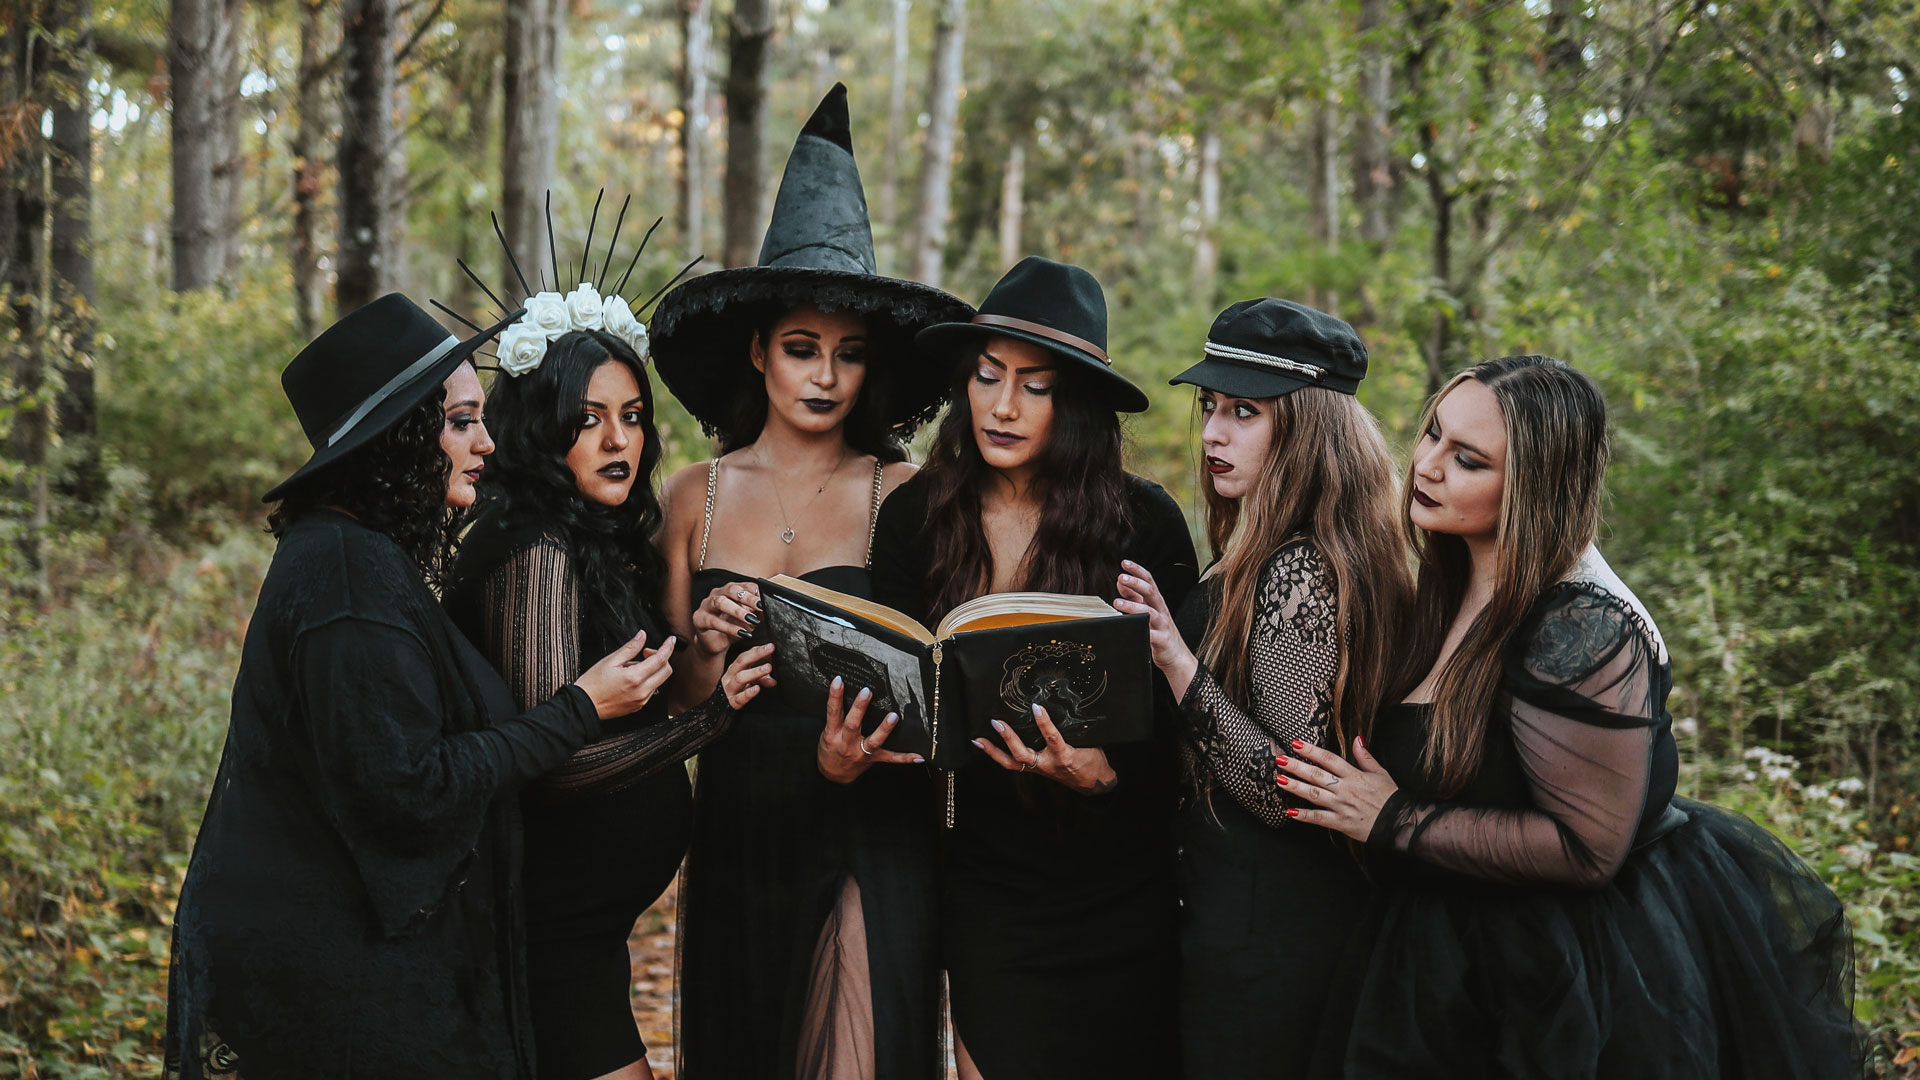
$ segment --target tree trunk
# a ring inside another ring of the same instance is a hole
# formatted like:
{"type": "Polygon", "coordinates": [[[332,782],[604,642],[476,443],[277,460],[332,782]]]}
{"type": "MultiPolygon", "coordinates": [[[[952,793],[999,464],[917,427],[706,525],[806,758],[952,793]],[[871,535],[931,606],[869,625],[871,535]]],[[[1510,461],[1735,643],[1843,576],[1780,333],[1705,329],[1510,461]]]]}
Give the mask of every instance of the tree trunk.
{"type": "MultiPolygon", "coordinates": [[[[558,112],[558,52],[564,14],[562,0],[507,0],[503,76],[502,229],[530,289],[568,290],[569,283],[547,281],[551,261],[546,232],[545,205],[555,180],[558,112]]],[[[503,255],[500,279],[509,290],[521,286],[503,255]]]]}
{"type": "Polygon", "coordinates": [[[14,90],[14,101],[22,110],[22,142],[8,157],[11,203],[13,245],[5,285],[17,340],[7,355],[13,386],[20,399],[11,434],[11,454],[25,471],[13,496],[31,507],[29,527],[20,535],[19,546],[42,594],[47,591],[42,544],[48,519],[49,499],[44,465],[49,433],[49,410],[44,396],[46,311],[44,270],[47,211],[46,178],[46,145],[41,134],[39,100],[47,50],[44,38],[33,32],[23,15],[7,37],[11,49],[7,57],[14,90]]]}
{"type": "MultiPolygon", "coordinates": [[[[481,55],[464,57],[459,76],[466,121],[464,133],[457,145],[462,160],[478,162],[486,160],[490,144],[498,78],[493,60],[496,50],[474,50],[481,55]]],[[[484,278],[509,304],[519,300],[518,285],[510,279],[489,278],[490,271],[480,263],[480,253],[498,251],[488,218],[492,200],[476,185],[459,185],[459,212],[454,239],[454,256],[484,278]]],[[[462,273],[452,278],[449,303],[457,310],[484,325],[483,313],[501,317],[509,312],[500,310],[462,273]]]]}
{"type": "Polygon", "coordinates": [[[764,104],[767,80],[767,52],[774,29],[772,4],[767,0],[736,0],[729,31],[729,70],[726,83],[727,149],[724,189],[724,263],[730,267],[750,265],[757,260],[761,229],[762,205],[767,185],[764,158],[764,104]]]}
{"type": "Polygon", "coordinates": [[[1004,172],[998,231],[1001,270],[1010,269],[1022,255],[1021,238],[1022,229],[1025,161],[1026,153],[1024,143],[1016,142],[1010,149],[1004,172]]]}
{"type": "Polygon", "coordinates": [[[1389,204],[1394,188],[1390,151],[1391,81],[1392,61],[1385,44],[1380,39],[1388,12],[1388,0],[1361,0],[1358,53],[1359,108],[1355,126],[1352,188],[1354,201],[1360,213],[1360,236],[1376,254],[1383,250],[1390,236],[1389,204]]]}
{"type": "Polygon", "coordinates": [[[1321,271],[1315,274],[1310,293],[1313,305],[1329,313],[1336,314],[1339,300],[1337,291],[1325,281],[1339,244],[1339,199],[1338,180],[1340,168],[1335,90],[1329,88],[1318,97],[1313,114],[1311,159],[1313,170],[1309,185],[1310,210],[1310,231],[1320,249],[1328,258],[1321,271]]]}
{"type": "Polygon", "coordinates": [[[323,65],[330,44],[326,37],[323,15],[328,0],[298,0],[300,16],[300,55],[297,76],[297,113],[291,146],[294,213],[289,248],[296,313],[302,337],[310,338],[318,334],[324,317],[325,276],[319,265],[319,196],[327,162],[322,149],[327,128],[327,91],[330,86],[323,65]]]}
{"type": "Polygon", "coordinates": [[[1218,242],[1217,235],[1220,206],[1220,135],[1210,128],[1200,134],[1199,177],[1199,233],[1195,247],[1194,278],[1195,291],[1203,298],[1212,298],[1215,288],[1218,266],[1218,242]]]}
{"type": "Polygon", "coordinates": [[[171,0],[169,62],[171,100],[173,290],[184,291],[213,285],[226,270],[228,230],[231,226],[232,170],[226,159],[233,149],[232,126],[236,121],[238,34],[238,0],[171,0]]]}
{"type": "MultiPolygon", "coordinates": [[[[1427,181],[1434,214],[1430,269],[1431,279],[1445,291],[1452,288],[1452,249],[1453,205],[1458,196],[1448,189],[1441,175],[1431,126],[1425,126],[1421,134],[1422,150],[1426,158],[1427,181]]],[[[1427,397],[1437,393],[1446,377],[1453,325],[1452,295],[1443,297],[1433,315],[1427,339],[1422,345],[1427,368],[1427,397]]]]}
{"type": "Polygon", "coordinates": [[[383,294],[388,278],[389,213],[394,201],[390,150],[393,140],[392,106],[394,87],[393,40],[393,0],[345,0],[342,6],[342,128],[338,153],[340,220],[337,259],[336,301],[340,313],[350,312],[383,294]]]}
{"type": "Polygon", "coordinates": [[[705,152],[708,127],[709,71],[712,30],[708,0],[681,0],[681,10],[684,48],[680,84],[682,117],[681,136],[681,168],[679,194],[681,232],[686,260],[690,260],[704,253],[704,228],[705,152]]]}
{"type": "Polygon", "coordinates": [[[912,0],[892,0],[893,28],[889,102],[885,144],[875,223],[881,227],[881,271],[890,273],[895,262],[898,227],[898,193],[905,151],[907,90],[910,53],[909,25],[912,0]]]}
{"type": "Polygon", "coordinates": [[[912,277],[930,285],[941,285],[947,224],[950,201],[952,163],[957,130],[959,95],[961,89],[965,22],[965,0],[938,0],[927,109],[930,119],[924,146],[916,203],[912,277]]]}
{"type": "Polygon", "coordinates": [[[96,493],[97,449],[91,437],[96,433],[93,300],[95,295],[91,229],[93,147],[91,121],[92,0],[51,0],[47,30],[61,43],[50,50],[48,73],[53,106],[51,169],[50,292],[54,318],[66,333],[68,355],[63,359],[57,410],[59,428],[64,438],[81,444],[74,489],[85,497],[96,493]]]}

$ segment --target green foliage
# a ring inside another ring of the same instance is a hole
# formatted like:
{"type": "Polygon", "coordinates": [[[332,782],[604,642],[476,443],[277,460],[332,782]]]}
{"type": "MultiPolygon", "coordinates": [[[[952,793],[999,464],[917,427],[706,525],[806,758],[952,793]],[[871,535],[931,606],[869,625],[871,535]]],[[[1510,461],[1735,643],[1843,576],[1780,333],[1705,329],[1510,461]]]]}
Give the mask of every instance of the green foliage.
{"type": "Polygon", "coordinates": [[[0,745],[7,747],[0,782],[0,1075],[98,1079],[159,1075],[171,917],[191,842],[220,751],[240,641],[269,551],[264,536],[243,531],[188,556],[147,551],[135,559],[83,538],[61,549],[57,578],[84,584],[49,611],[6,600],[0,615],[0,745]]]}
{"type": "Polygon", "coordinates": [[[146,477],[146,500],[156,521],[166,527],[201,526],[257,515],[258,496],[304,460],[310,451],[279,384],[279,374],[301,346],[283,281],[277,278],[247,280],[228,296],[212,290],[186,294],[159,293],[140,303],[116,309],[102,325],[99,346],[101,440],[107,454],[146,477]]]}

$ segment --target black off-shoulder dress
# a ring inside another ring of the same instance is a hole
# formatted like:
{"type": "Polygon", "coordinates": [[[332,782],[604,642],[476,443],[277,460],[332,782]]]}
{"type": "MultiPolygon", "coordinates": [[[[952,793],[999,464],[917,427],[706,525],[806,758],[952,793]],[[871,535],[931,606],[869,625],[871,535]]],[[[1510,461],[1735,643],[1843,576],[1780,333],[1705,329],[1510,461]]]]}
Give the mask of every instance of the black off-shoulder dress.
{"type": "Polygon", "coordinates": [[[176,912],[168,1023],[168,1074],[190,1079],[235,1073],[250,1079],[457,1077],[531,1080],[535,1067],[519,962],[519,820],[513,791],[566,759],[601,728],[590,698],[572,685],[523,713],[493,670],[449,620],[409,559],[393,542],[342,514],[316,510],[298,520],[279,542],[244,643],[227,740],[176,912]]]}
{"type": "MultiPolygon", "coordinates": [[[[1176,794],[1172,695],[1157,678],[1157,738],[1151,742],[1107,748],[1119,785],[1105,796],[1083,797],[1047,780],[1015,775],[981,759],[955,774],[955,827],[945,832],[942,853],[941,939],[953,1022],[972,1059],[989,1080],[1162,1077],[1176,1074],[1177,909],[1171,832],[1176,794]]],[[[917,477],[898,488],[881,508],[873,559],[875,599],[927,622],[926,486],[917,477]]],[[[1192,542],[1179,506],[1157,484],[1130,474],[1127,485],[1133,532],[1127,555],[1152,573],[1172,607],[1182,601],[1198,575],[1192,542]]]]}
{"type": "MultiPolygon", "coordinates": [[[[725,730],[733,715],[718,691],[694,710],[669,717],[663,694],[635,714],[607,721],[601,736],[528,786],[520,797],[525,836],[524,882],[528,995],[541,1080],[588,1080],[646,1057],[631,1011],[628,938],[638,917],[664,892],[680,865],[690,832],[691,794],[684,761],[725,730]]],[[[518,701],[536,700],[564,685],[622,642],[594,634],[582,617],[582,588],[565,545],[537,524],[508,521],[495,503],[483,511],[462,542],[446,604],[457,624],[501,672],[518,701]]],[[[657,614],[642,610],[632,616],[652,644],[665,640],[657,614]]]]}
{"type": "MultiPolygon", "coordinates": [[[[1180,1029],[1185,1075],[1216,1080],[1286,1076],[1285,1063],[1308,1060],[1323,1025],[1327,975],[1338,963],[1370,889],[1349,843],[1327,830],[1294,822],[1285,812],[1294,802],[1276,783],[1275,759],[1296,739],[1327,745],[1342,632],[1334,583],[1313,542],[1299,537],[1277,549],[1262,570],[1255,596],[1234,599],[1254,607],[1249,640],[1249,701],[1231,699],[1203,663],[1181,701],[1181,751],[1188,781],[1178,819],[1181,897],[1180,1029]]],[[[1174,618],[1184,640],[1196,652],[1220,605],[1218,579],[1208,580],[1192,591],[1174,618]]]]}
{"type": "Polygon", "coordinates": [[[1370,748],[1399,784],[1368,842],[1382,881],[1335,989],[1354,1022],[1343,1038],[1324,1040],[1316,1074],[1361,1079],[1498,1076],[1715,1080],[1727,1077],[1842,1078],[1863,1074],[1851,1011],[1851,939],[1840,902],[1802,860],[1748,819],[1674,795],[1678,760],[1666,708],[1671,672],[1657,632],[1631,593],[1592,552],[1578,578],[1549,588],[1511,638],[1503,662],[1507,705],[1488,727],[1483,766],[1467,788],[1445,797],[1421,760],[1430,707],[1406,704],[1385,711],[1370,748]]]}

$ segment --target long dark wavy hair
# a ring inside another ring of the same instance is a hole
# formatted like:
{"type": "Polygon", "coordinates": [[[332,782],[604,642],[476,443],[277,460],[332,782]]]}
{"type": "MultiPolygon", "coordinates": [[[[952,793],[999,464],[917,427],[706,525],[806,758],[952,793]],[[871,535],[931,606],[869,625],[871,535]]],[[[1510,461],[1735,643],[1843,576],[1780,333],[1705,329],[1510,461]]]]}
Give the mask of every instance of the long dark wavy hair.
{"type": "MultiPolygon", "coordinates": [[[[843,439],[855,454],[870,456],[886,464],[905,460],[905,450],[887,417],[891,415],[885,365],[907,356],[911,338],[885,320],[864,317],[868,335],[866,379],[843,425],[843,439]]],[[[730,421],[718,434],[722,455],[755,443],[766,423],[769,407],[764,376],[748,367],[749,376],[738,388],[730,421]]],[[[753,338],[764,352],[770,352],[773,327],[794,308],[766,307],[757,314],[753,338]]]]}
{"type": "MultiPolygon", "coordinates": [[[[1122,466],[1123,434],[1118,414],[1099,400],[1072,365],[1061,365],[1052,395],[1054,409],[1050,435],[1035,469],[1041,485],[1042,513],[1018,578],[1019,589],[1115,597],[1120,562],[1133,534],[1125,471],[1122,466]]],[[[932,553],[927,582],[933,621],[959,604],[985,593],[992,579],[991,555],[981,519],[981,496],[994,472],[978,452],[966,389],[975,372],[976,352],[966,353],[957,366],[952,405],[938,426],[928,461],[918,474],[928,491],[927,519],[923,534],[931,538],[932,553]]]]}
{"type": "Polygon", "coordinates": [[[587,628],[606,641],[620,642],[640,628],[640,611],[658,608],[666,563],[651,541],[664,519],[652,480],[663,451],[656,426],[653,392],[641,359],[624,340],[602,331],[577,329],[552,341],[540,366],[521,376],[501,375],[488,402],[488,421],[498,447],[482,477],[483,508],[507,527],[534,523],[563,544],[579,582],[587,628]],[[620,506],[608,507],[584,496],[566,459],[584,426],[583,402],[593,373],[606,362],[620,362],[631,371],[640,390],[643,444],[628,499],[620,506]]]}
{"type": "MultiPolygon", "coordinates": [[[[1517,354],[1483,362],[1453,377],[1429,402],[1421,419],[1422,439],[1432,428],[1439,403],[1464,382],[1477,379],[1492,392],[1501,409],[1508,445],[1497,538],[1498,570],[1492,598],[1469,628],[1437,678],[1423,763],[1440,778],[1440,792],[1451,797],[1477,777],[1485,754],[1487,728],[1500,697],[1501,652],[1538,597],[1576,567],[1598,534],[1610,448],[1605,401],[1593,379],[1554,357],[1517,354]]],[[[1399,496],[1400,519],[1417,564],[1412,612],[1401,646],[1400,694],[1419,686],[1436,661],[1462,604],[1471,572],[1471,555],[1462,537],[1414,527],[1409,514],[1417,456],[1409,461],[1399,496]]]]}
{"type": "Polygon", "coordinates": [[[461,516],[446,505],[451,462],[439,443],[446,420],[444,406],[446,393],[442,384],[374,439],[314,474],[275,504],[268,516],[267,530],[278,540],[305,513],[324,506],[348,513],[363,525],[390,538],[411,558],[428,584],[438,592],[444,591],[461,516]]]}

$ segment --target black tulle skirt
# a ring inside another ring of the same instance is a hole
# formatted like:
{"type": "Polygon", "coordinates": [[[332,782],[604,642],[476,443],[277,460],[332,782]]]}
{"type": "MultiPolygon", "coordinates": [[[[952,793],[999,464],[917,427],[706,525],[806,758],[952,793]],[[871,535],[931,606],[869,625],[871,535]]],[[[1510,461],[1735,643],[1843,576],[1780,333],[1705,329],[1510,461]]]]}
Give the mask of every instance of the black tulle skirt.
{"type": "Polygon", "coordinates": [[[1593,892],[1506,889],[1454,878],[1380,890],[1335,983],[1336,1013],[1350,1023],[1342,1038],[1324,1038],[1315,1074],[1355,1078],[1692,1078],[1773,1077],[1813,1080],[1861,1076],[1863,1044],[1852,1016],[1852,941],[1840,901],[1812,870],[1777,839],[1742,816],[1678,798],[1688,823],[1633,855],[1610,885],[1593,892]]]}

